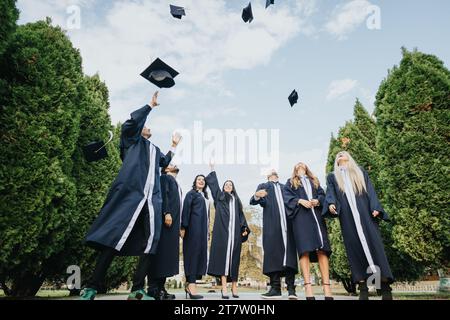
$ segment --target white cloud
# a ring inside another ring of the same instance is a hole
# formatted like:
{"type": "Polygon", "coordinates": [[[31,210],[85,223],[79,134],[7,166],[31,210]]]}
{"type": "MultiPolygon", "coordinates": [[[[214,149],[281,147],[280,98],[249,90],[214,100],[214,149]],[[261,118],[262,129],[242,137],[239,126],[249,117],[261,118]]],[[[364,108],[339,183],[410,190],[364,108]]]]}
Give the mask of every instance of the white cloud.
{"type": "Polygon", "coordinates": [[[364,22],[369,14],[369,10],[372,5],[369,1],[365,0],[352,0],[343,5],[338,5],[334,10],[330,19],[325,26],[325,30],[340,40],[346,39],[348,34],[352,32],[359,26],[364,22]]]}
{"type": "MultiPolygon", "coordinates": [[[[73,29],[68,32],[75,46],[81,50],[85,72],[89,74],[99,73],[110,90],[113,122],[125,120],[124,115],[129,114],[131,110],[122,108],[137,103],[136,93],[140,97],[148,84],[139,74],[154,58],[159,57],[181,73],[175,81],[182,85],[208,87],[220,96],[230,97],[234,95],[223,84],[223,74],[227,71],[235,69],[249,70],[255,67],[269,63],[274,53],[299,33],[307,34],[312,32],[308,19],[316,10],[316,0],[291,1],[277,4],[276,8],[265,9],[262,3],[252,3],[255,19],[251,24],[245,24],[241,18],[241,9],[231,5],[225,0],[186,0],[178,3],[187,8],[187,15],[181,20],[174,19],[169,13],[169,2],[164,0],[137,0],[133,1],[117,0],[106,3],[96,0],[19,0],[18,5],[22,12],[21,23],[38,20],[50,15],[55,23],[65,28],[67,16],[66,10],[68,6],[76,4],[81,7],[82,21],[80,30],[73,29]]],[[[168,93],[170,101],[174,102],[186,98],[186,91],[168,93]]]]}
{"type": "Polygon", "coordinates": [[[218,107],[213,111],[210,109],[205,109],[200,111],[196,113],[196,117],[200,119],[206,120],[210,120],[214,118],[221,118],[226,116],[239,117],[244,117],[248,114],[245,112],[246,111],[236,107],[225,106],[227,107],[218,107]]]}
{"type": "Polygon", "coordinates": [[[68,20],[67,19],[69,15],[67,11],[69,7],[75,5],[87,9],[91,8],[97,0],[47,0],[43,1],[29,0],[18,0],[17,5],[20,10],[20,23],[29,22],[39,20],[43,20],[47,17],[51,17],[53,25],[59,25],[66,29],[68,20]]]}
{"type": "Polygon", "coordinates": [[[335,80],[330,83],[326,100],[329,101],[337,99],[341,99],[343,98],[351,91],[356,87],[358,83],[357,80],[349,79],[343,79],[341,80],[335,80]]]}

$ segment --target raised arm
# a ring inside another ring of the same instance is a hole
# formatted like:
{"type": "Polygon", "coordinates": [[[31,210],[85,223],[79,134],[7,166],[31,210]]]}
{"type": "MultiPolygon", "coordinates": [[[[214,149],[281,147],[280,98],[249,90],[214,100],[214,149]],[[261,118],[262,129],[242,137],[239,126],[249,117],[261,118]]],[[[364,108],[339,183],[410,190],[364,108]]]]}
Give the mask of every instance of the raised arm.
{"type": "Polygon", "coordinates": [[[215,202],[220,201],[224,199],[224,195],[219,185],[216,173],[215,171],[212,171],[205,179],[209,188],[210,188],[213,198],[215,202]]]}
{"type": "Polygon", "coordinates": [[[182,138],[180,134],[176,133],[175,132],[172,136],[172,144],[170,149],[168,153],[165,155],[161,152],[160,153],[160,161],[159,166],[163,168],[168,166],[172,160],[175,154],[176,149],[178,145],[182,138]]]}
{"type": "Polygon", "coordinates": [[[136,143],[141,135],[142,129],[143,129],[148,116],[152,109],[151,105],[145,105],[145,106],[131,113],[131,118],[124,123],[121,128],[121,135],[122,139],[127,139],[131,144],[136,143]]]}

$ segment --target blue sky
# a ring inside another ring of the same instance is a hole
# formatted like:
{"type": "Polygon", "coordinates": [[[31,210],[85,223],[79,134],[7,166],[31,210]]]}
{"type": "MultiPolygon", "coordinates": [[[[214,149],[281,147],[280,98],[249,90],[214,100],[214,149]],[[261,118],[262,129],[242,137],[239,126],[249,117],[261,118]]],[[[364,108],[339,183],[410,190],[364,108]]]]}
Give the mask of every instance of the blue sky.
{"type": "MultiPolygon", "coordinates": [[[[160,57],[180,72],[175,88],[161,90],[161,107],[152,113],[148,123],[154,134],[152,141],[164,150],[169,146],[171,131],[182,128],[191,130],[195,121],[201,121],[204,129],[278,129],[280,138],[280,172],[282,182],[287,180],[295,163],[302,161],[308,163],[324,184],[326,158],[330,134],[352,118],[353,105],[357,96],[370,112],[374,110],[373,101],[378,87],[390,68],[401,60],[401,46],[437,55],[448,66],[450,59],[450,18],[450,2],[445,0],[372,0],[303,0],[276,1],[274,6],[264,9],[265,0],[252,1],[255,19],[251,24],[244,24],[240,17],[242,9],[249,2],[240,0],[146,0],[124,1],[76,0],[17,0],[21,13],[20,24],[49,16],[66,30],[71,17],[71,6],[75,4],[80,11],[80,29],[68,29],[68,34],[76,47],[80,48],[86,74],[99,73],[110,89],[111,103],[110,113],[114,122],[125,121],[130,112],[148,102],[156,88],[138,75],[155,57],[160,57]],[[367,8],[379,8],[381,30],[369,30],[365,24],[374,11],[366,12],[367,8]],[[171,17],[168,11],[169,3],[187,6],[187,16],[180,21],[171,17]],[[291,109],[286,98],[294,88],[300,93],[300,103],[291,109]]],[[[233,179],[245,204],[258,184],[264,180],[259,165],[236,164],[215,166],[220,179],[233,179]]],[[[181,164],[180,182],[186,191],[196,173],[208,173],[208,167],[206,163],[199,165],[181,164]]]]}

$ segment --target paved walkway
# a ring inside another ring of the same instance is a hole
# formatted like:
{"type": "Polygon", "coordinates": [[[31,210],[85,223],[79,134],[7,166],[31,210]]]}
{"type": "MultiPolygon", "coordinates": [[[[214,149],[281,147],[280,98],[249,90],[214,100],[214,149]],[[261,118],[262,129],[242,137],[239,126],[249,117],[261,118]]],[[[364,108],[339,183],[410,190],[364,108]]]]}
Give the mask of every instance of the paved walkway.
{"type": "MultiPolygon", "coordinates": [[[[229,300],[225,300],[221,299],[220,292],[218,293],[201,293],[205,297],[204,300],[216,300],[227,301],[231,303],[237,300],[262,300],[270,302],[275,300],[262,299],[259,293],[244,293],[246,292],[239,293],[240,299],[235,299],[231,298],[231,294],[229,300]]],[[[127,295],[117,294],[111,295],[101,295],[96,298],[98,300],[127,300],[127,295]]],[[[350,296],[334,296],[335,300],[358,300],[358,297],[350,296]]],[[[187,300],[185,294],[181,293],[175,293],[177,300],[187,300]]],[[[299,300],[305,300],[304,294],[298,292],[299,300]]],[[[324,300],[323,296],[318,295],[316,298],[318,300],[324,300]]],[[[381,297],[371,297],[371,300],[379,300],[381,297]]],[[[281,300],[289,300],[285,294],[281,300]]]]}

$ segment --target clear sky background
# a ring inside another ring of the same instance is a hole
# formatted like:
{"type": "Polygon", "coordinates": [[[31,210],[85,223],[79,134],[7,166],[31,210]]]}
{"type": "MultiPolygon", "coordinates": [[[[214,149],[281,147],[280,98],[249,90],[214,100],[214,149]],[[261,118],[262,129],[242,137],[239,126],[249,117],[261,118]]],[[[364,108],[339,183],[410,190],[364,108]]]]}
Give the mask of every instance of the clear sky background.
{"type": "MultiPolygon", "coordinates": [[[[203,129],[280,129],[280,175],[283,182],[289,177],[295,164],[300,161],[307,162],[324,185],[325,167],[330,135],[352,117],[354,103],[357,96],[369,112],[373,112],[375,95],[388,70],[401,60],[401,46],[437,55],[449,68],[450,54],[450,1],[446,0],[284,0],[275,0],[275,5],[265,9],[265,0],[252,1],[255,19],[251,24],[245,24],[241,18],[242,8],[248,4],[248,0],[129,0],[18,0],[18,6],[21,11],[20,23],[35,21],[49,16],[66,30],[72,16],[71,5],[77,5],[80,10],[81,21],[80,28],[67,31],[75,46],[82,52],[84,72],[90,75],[98,73],[109,87],[111,107],[110,112],[113,123],[125,121],[131,112],[149,102],[153,93],[157,88],[138,75],[158,56],[180,72],[174,88],[160,90],[161,107],[151,113],[148,123],[153,131],[152,141],[165,152],[170,144],[170,135],[175,128],[192,129],[194,121],[202,121],[203,129]],[[372,15],[366,11],[371,5],[379,6],[381,17],[381,30],[369,30],[365,21],[372,15]],[[169,4],[185,6],[188,15],[181,20],[174,19],[169,13],[169,4]],[[300,101],[294,108],[290,108],[287,97],[294,88],[300,93],[300,101]]],[[[261,165],[215,165],[220,180],[233,179],[245,205],[257,186],[266,179],[260,174],[261,165]]],[[[196,173],[209,173],[208,164],[198,165],[181,165],[180,182],[186,192],[189,188],[196,173]]]]}

